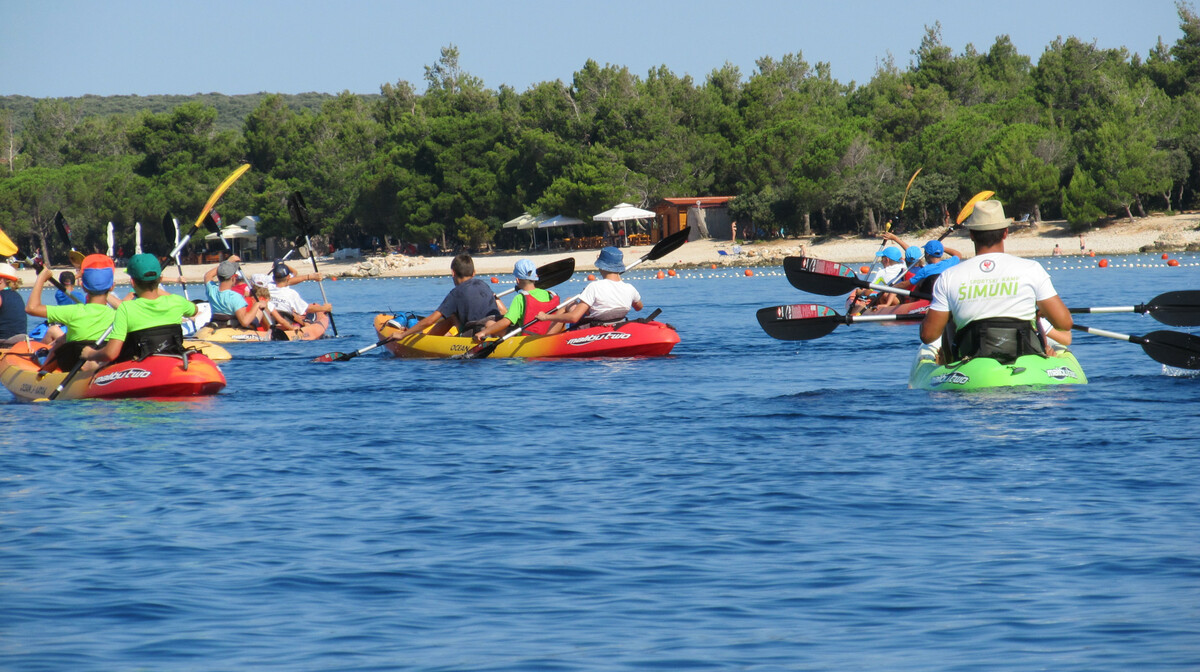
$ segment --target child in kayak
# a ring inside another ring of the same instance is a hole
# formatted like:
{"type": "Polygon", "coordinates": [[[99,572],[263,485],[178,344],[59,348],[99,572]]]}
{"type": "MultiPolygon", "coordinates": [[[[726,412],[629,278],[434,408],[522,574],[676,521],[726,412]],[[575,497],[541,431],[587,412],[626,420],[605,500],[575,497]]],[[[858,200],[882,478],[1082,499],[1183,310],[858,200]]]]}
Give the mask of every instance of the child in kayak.
{"type": "MultiPolygon", "coordinates": [[[[536,315],[544,311],[551,311],[558,307],[560,299],[557,294],[548,290],[536,288],[536,283],[539,278],[533,262],[528,259],[521,259],[514,265],[514,274],[518,291],[504,317],[489,325],[473,336],[478,343],[489,337],[502,334],[513,326],[520,326],[536,315]]],[[[555,333],[562,330],[561,325],[540,321],[528,327],[525,333],[540,334],[555,333]]]]}
{"type": "Polygon", "coordinates": [[[67,296],[67,304],[48,306],[44,305],[41,300],[44,284],[52,277],[52,270],[44,267],[35,280],[25,311],[30,315],[46,319],[50,325],[62,325],[68,328],[65,336],[56,328],[57,338],[52,339],[51,351],[43,365],[42,370],[60,369],[65,371],[73,368],[81,358],[93,352],[91,346],[113,323],[115,312],[108,304],[108,297],[114,283],[114,263],[107,255],[93,254],[84,258],[81,265],[80,282],[86,295],[84,303],[76,303],[67,296]]]}
{"type": "Polygon", "coordinates": [[[615,247],[604,247],[594,265],[603,277],[588,284],[581,293],[576,302],[565,310],[560,306],[554,313],[543,311],[537,315],[539,320],[561,323],[572,323],[577,327],[588,325],[614,323],[623,320],[631,308],[639,312],[643,307],[640,294],[631,284],[623,282],[621,275],[625,270],[622,251],[615,247]]]}
{"type": "Polygon", "coordinates": [[[468,336],[473,334],[475,330],[484,328],[501,317],[504,306],[482,279],[476,278],[473,260],[467,253],[455,256],[451,264],[451,274],[455,287],[450,291],[436,310],[409,328],[397,331],[389,340],[398,340],[409,333],[420,332],[429,327],[430,335],[444,335],[453,327],[457,328],[460,335],[468,336]]]}
{"type": "Polygon", "coordinates": [[[112,334],[102,347],[88,357],[89,362],[84,369],[94,364],[97,368],[109,362],[135,359],[158,353],[180,354],[183,349],[182,319],[197,314],[196,305],[185,298],[160,289],[161,266],[155,255],[144,253],[130,257],[127,269],[137,298],[122,302],[115,312],[112,334]]]}

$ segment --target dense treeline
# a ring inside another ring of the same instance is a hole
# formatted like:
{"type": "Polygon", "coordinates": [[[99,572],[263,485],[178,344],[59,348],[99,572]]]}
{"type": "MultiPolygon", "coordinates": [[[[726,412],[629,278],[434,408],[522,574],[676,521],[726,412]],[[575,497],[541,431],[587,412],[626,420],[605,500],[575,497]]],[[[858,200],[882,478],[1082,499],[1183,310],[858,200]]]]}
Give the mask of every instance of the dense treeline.
{"type": "Polygon", "coordinates": [[[102,223],[112,220],[128,232],[134,221],[157,222],[165,212],[196,213],[212,188],[241,161],[254,167],[225,198],[226,213],[261,215],[265,235],[291,234],[283,198],[294,189],[304,193],[315,221],[343,240],[382,235],[421,243],[436,239],[477,248],[511,233],[499,224],[526,211],[589,217],[622,200],[645,206],[667,196],[734,195],[734,215],[760,235],[876,231],[884,218],[897,217],[906,182],[917,168],[923,169],[908,195],[902,221],[907,229],[937,225],[972,193],[992,188],[1015,216],[1064,217],[1076,226],[1157,209],[1172,210],[1195,204],[1200,183],[1200,17],[1188,3],[1178,3],[1181,36],[1171,44],[1161,41],[1145,58],[1066,37],[1049,44],[1035,65],[1002,35],[983,53],[970,46],[958,55],[942,43],[938,24],[928,28],[907,71],[887,63],[863,86],[838,83],[826,63],[808,64],[799,53],[761,59],[748,79],[732,64],[712,71],[701,84],[660,67],[639,78],[623,67],[587,62],[569,82],[542,82],[521,93],[505,86],[493,91],[459,67],[457,49],[449,46],[426,72],[423,94],[407,81],[382,85],[379,96],[337,95],[310,109],[278,95],[265,95],[238,126],[222,124],[216,107],[195,100],[161,111],[86,115],[75,101],[38,100],[19,130],[12,110],[0,109],[4,170],[0,180],[0,226],[30,245],[52,243],[50,222],[61,208],[84,245],[100,245],[102,223]]]}

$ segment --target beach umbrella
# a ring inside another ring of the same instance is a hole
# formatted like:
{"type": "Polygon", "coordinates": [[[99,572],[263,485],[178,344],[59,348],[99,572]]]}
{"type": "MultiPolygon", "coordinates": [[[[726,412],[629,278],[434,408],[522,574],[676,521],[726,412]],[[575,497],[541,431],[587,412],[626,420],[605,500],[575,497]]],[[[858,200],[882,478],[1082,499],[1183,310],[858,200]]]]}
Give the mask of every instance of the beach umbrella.
{"type": "MultiPolygon", "coordinates": [[[[619,222],[623,221],[647,219],[656,217],[656,213],[636,207],[631,204],[622,202],[610,209],[593,216],[593,221],[619,222]]],[[[626,233],[626,245],[628,242],[628,234],[626,233]]]]}

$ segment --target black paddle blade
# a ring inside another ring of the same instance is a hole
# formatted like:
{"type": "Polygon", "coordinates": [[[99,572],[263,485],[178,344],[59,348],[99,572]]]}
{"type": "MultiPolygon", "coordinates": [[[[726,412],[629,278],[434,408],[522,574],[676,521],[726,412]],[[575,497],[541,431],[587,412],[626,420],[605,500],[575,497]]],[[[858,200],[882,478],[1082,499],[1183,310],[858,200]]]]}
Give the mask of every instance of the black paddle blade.
{"type": "Polygon", "coordinates": [[[174,219],[172,214],[168,211],[164,216],[161,222],[161,226],[165,240],[173,247],[176,243],[176,232],[174,224],[174,219]]]}
{"type": "Polygon", "coordinates": [[[1159,362],[1176,368],[1195,369],[1200,369],[1200,337],[1180,332],[1167,330],[1160,330],[1149,333],[1142,337],[1141,344],[1147,355],[1159,362]]]}
{"type": "Polygon", "coordinates": [[[298,192],[292,192],[288,198],[287,205],[289,213],[293,223],[303,236],[312,236],[312,227],[307,208],[302,195],[298,192]]]}
{"type": "Polygon", "coordinates": [[[542,289],[548,289],[568,280],[573,274],[575,266],[575,260],[572,256],[564,259],[549,263],[537,268],[538,279],[535,283],[535,286],[542,289]]]}
{"type": "Polygon", "coordinates": [[[660,241],[649,251],[641,258],[644,260],[656,260],[662,257],[686,243],[690,234],[690,225],[660,241]]]}
{"type": "Polygon", "coordinates": [[[68,248],[72,247],[70,232],[70,229],[61,211],[55,213],[54,224],[56,229],[61,239],[68,248]]]}
{"type": "Polygon", "coordinates": [[[505,339],[498,338],[493,340],[485,342],[466,352],[456,358],[463,359],[483,359],[489,357],[505,339]]]}
{"type": "Polygon", "coordinates": [[[857,288],[870,287],[869,283],[858,278],[850,267],[834,262],[804,257],[786,257],[784,261],[784,270],[788,281],[796,288],[810,293],[827,296],[836,296],[845,294],[857,288]]]}
{"type": "Polygon", "coordinates": [[[846,323],[845,318],[830,308],[819,304],[793,304],[762,308],[756,312],[756,317],[764,332],[773,338],[790,341],[818,339],[832,332],[840,325],[846,323]]]}
{"type": "Polygon", "coordinates": [[[1157,296],[1144,306],[1146,312],[1159,322],[1172,326],[1200,326],[1200,290],[1185,290],[1168,292],[1157,296]]]}

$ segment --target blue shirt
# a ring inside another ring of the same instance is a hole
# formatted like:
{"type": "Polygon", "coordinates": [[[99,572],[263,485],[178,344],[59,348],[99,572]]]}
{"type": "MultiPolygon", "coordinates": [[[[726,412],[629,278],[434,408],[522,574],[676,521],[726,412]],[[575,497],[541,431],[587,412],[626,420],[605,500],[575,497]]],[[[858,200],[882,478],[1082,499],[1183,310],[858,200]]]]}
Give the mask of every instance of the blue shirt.
{"type": "Polygon", "coordinates": [[[236,311],[248,305],[244,296],[232,290],[221,290],[217,281],[205,283],[206,294],[212,314],[231,315],[236,315],[236,311]]]}
{"type": "Polygon", "coordinates": [[[461,283],[449,292],[437,310],[446,318],[457,317],[457,325],[460,329],[467,324],[490,317],[498,319],[502,316],[496,306],[495,295],[488,284],[478,277],[474,277],[461,283]]]}
{"type": "Polygon", "coordinates": [[[935,276],[940,274],[951,267],[959,263],[960,259],[956,256],[951,256],[934,264],[927,265],[918,270],[909,281],[911,286],[915,287],[923,280],[931,276],[935,276]]]}
{"type": "Polygon", "coordinates": [[[69,295],[61,290],[56,290],[55,296],[56,304],[60,306],[78,303],[86,303],[86,295],[81,288],[77,287],[71,291],[69,295]],[[71,297],[75,297],[78,301],[73,300],[71,297]]]}

